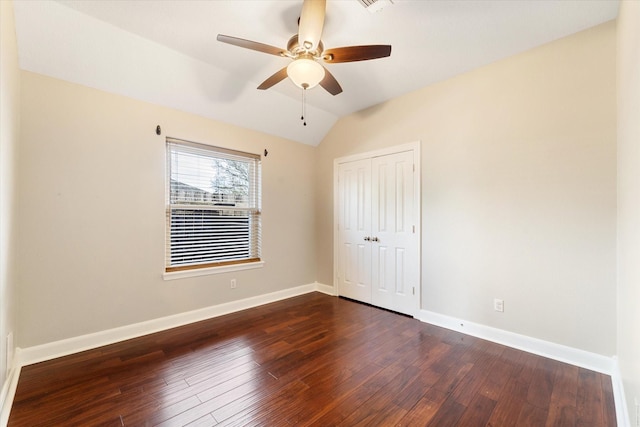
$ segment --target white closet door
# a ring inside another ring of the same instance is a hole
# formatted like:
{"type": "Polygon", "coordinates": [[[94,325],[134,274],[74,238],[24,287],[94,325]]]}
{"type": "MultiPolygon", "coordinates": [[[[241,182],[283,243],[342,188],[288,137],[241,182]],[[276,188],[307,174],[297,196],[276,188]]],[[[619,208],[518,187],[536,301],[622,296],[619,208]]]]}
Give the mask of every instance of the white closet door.
{"type": "Polygon", "coordinates": [[[385,308],[411,315],[415,315],[418,305],[415,288],[419,286],[419,269],[415,268],[418,262],[415,249],[417,236],[415,232],[414,205],[414,160],[412,151],[374,157],[371,161],[372,175],[371,243],[372,257],[372,304],[385,308]]]}
{"type": "Polygon", "coordinates": [[[371,221],[371,160],[367,159],[340,164],[338,174],[338,201],[339,205],[338,220],[338,278],[339,294],[346,297],[369,303],[371,302],[371,255],[372,245],[368,240],[371,221]]]}

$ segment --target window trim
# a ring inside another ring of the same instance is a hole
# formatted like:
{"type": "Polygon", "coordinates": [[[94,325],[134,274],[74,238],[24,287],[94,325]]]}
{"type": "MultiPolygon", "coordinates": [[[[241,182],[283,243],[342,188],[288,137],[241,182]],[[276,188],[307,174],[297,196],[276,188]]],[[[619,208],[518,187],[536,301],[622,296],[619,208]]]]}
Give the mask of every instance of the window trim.
{"type": "Polygon", "coordinates": [[[185,278],[202,276],[219,274],[238,271],[263,268],[265,263],[262,259],[260,261],[252,262],[246,262],[221,266],[217,266],[213,267],[184,269],[185,270],[166,272],[166,271],[162,274],[163,280],[167,281],[185,278]]]}
{"type": "MultiPolygon", "coordinates": [[[[258,231],[257,242],[257,257],[207,262],[199,264],[168,265],[167,253],[169,249],[167,245],[171,235],[171,227],[168,222],[165,231],[165,260],[164,271],[162,275],[164,280],[171,280],[180,278],[216,274],[235,271],[259,268],[263,267],[264,262],[260,254],[261,250],[261,231],[258,231]]],[[[252,153],[170,137],[165,138],[165,149],[167,169],[165,175],[166,198],[165,203],[165,214],[170,216],[171,209],[199,209],[210,210],[208,205],[200,206],[171,204],[170,196],[171,192],[171,168],[169,150],[170,145],[178,145],[221,154],[221,157],[229,156],[243,158],[255,162],[257,169],[257,181],[251,181],[258,187],[253,187],[257,198],[257,204],[254,209],[258,216],[261,217],[261,175],[260,166],[262,158],[260,154],[252,153]]],[[[225,210],[237,210],[246,211],[246,209],[240,209],[226,206],[225,210]]]]}
{"type": "Polygon", "coordinates": [[[170,267],[166,267],[164,271],[168,273],[181,271],[192,270],[196,268],[200,268],[204,269],[222,267],[234,265],[254,263],[262,260],[259,258],[248,258],[250,259],[234,260],[224,261],[195,264],[181,265],[170,267]]]}

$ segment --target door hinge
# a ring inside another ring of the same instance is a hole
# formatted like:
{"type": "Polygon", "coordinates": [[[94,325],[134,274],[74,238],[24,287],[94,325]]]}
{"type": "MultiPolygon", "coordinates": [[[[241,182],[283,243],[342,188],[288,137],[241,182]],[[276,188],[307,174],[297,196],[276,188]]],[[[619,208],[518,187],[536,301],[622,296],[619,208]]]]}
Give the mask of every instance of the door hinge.
{"type": "Polygon", "coordinates": [[[412,292],[414,296],[415,294],[415,287],[412,287],[412,292]]]}
{"type": "Polygon", "coordinates": [[[415,225],[413,225],[412,227],[412,231],[415,235],[415,225]]]}
{"type": "Polygon", "coordinates": [[[411,165],[413,166],[413,172],[415,172],[415,164],[411,165]]]}

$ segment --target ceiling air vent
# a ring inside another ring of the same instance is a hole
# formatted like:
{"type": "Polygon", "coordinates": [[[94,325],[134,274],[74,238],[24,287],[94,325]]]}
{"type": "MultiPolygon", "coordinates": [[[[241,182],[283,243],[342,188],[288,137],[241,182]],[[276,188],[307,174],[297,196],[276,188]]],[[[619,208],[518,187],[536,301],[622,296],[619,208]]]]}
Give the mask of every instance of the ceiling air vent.
{"type": "Polygon", "coordinates": [[[372,13],[377,12],[381,10],[385,7],[393,4],[393,0],[358,0],[359,3],[365,7],[368,11],[372,13]]]}

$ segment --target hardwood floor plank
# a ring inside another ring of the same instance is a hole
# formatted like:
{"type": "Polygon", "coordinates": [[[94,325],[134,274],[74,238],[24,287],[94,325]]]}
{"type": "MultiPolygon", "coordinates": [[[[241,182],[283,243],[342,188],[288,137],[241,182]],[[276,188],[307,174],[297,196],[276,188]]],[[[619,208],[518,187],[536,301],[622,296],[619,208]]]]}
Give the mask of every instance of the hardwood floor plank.
{"type": "Polygon", "coordinates": [[[393,398],[393,402],[397,405],[408,410],[412,409],[416,402],[420,400],[425,394],[438,380],[442,375],[430,369],[430,365],[447,356],[448,352],[451,348],[449,344],[440,343],[434,347],[432,351],[425,356],[425,364],[418,367],[420,370],[414,379],[412,379],[404,390],[393,398]]]}
{"type": "Polygon", "coordinates": [[[523,427],[538,427],[544,425],[547,419],[548,411],[544,409],[538,407],[526,401],[523,406],[517,421],[515,425],[523,427]]]}
{"type": "Polygon", "coordinates": [[[332,406],[331,411],[327,411],[323,415],[315,421],[316,425],[338,425],[354,411],[367,401],[369,397],[385,387],[389,382],[403,371],[402,367],[396,365],[392,365],[378,371],[370,378],[359,386],[338,397],[332,406]]]}
{"type": "Polygon", "coordinates": [[[276,380],[273,387],[269,387],[265,389],[259,389],[249,395],[243,400],[236,400],[212,412],[215,419],[223,422],[237,414],[251,413],[252,424],[259,425],[279,425],[274,423],[277,417],[286,417],[287,411],[300,410],[288,404],[291,401],[299,394],[308,389],[307,385],[299,381],[295,381],[283,384],[276,380]]]}
{"type": "Polygon", "coordinates": [[[243,356],[229,363],[218,366],[210,366],[204,367],[198,372],[191,374],[183,379],[190,386],[194,386],[199,383],[206,382],[211,385],[221,383],[241,374],[255,370],[261,366],[252,359],[254,358],[250,355],[248,356],[243,356]]]}
{"type": "Polygon", "coordinates": [[[508,380],[513,375],[516,368],[515,364],[499,356],[492,366],[478,392],[492,400],[497,401],[508,380]]]}
{"type": "Polygon", "coordinates": [[[600,425],[604,425],[604,413],[603,396],[600,378],[598,373],[581,368],[579,368],[577,398],[576,427],[588,427],[600,425]]]}
{"type": "Polygon", "coordinates": [[[538,408],[548,408],[552,393],[555,379],[555,375],[558,364],[557,362],[544,358],[539,358],[538,362],[534,371],[530,386],[528,387],[527,401],[538,408]]]}
{"type": "Polygon", "coordinates": [[[446,394],[434,388],[431,388],[425,392],[422,398],[420,398],[417,402],[408,412],[395,426],[399,427],[426,426],[436,414],[445,400],[446,398],[446,394]]]}
{"type": "Polygon", "coordinates": [[[480,394],[475,394],[457,424],[458,425],[468,427],[485,427],[496,405],[496,401],[490,399],[480,394]]]}
{"type": "Polygon", "coordinates": [[[462,364],[455,364],[448,370],[439,379],[433,386],[448,394],[453,392],[458,385],[469,372],[473,367],[473,363],[466,363],[462,364]]]}
{"type": "Polygon", "coordinates": [[[471,368],[463,378],[459,382],[452,394],[456,401],[464,406],[469,406],[476,395],[478,395],[480,389],[486,378],[492,371],[497,358],[495,356],[487,354],[482,354],[473,364],[471,368]]]}
{"type": "Polygon", "coordinates": [[[352,393],[380,372],[382,368],[374,364],[369,365],[363,365],[351,366],[345,370],[341,370],[323,380],[315,381],[311,381],[308,377],[304,381],[311,386],[307,391],[299,396],[302,401],[313,402],[315,404],[308,409],[300,412],[297,417],[297,425],[302,426],[315,425],[319,425],[316,421],[344,404],[341,398],[352,393]]]}
{"type": "Polygon", "coordinates": [[[217,425],[217,423],[215,419],[209,414],[206,415],[194,421],[184,425],[184,427],[212,427],[217,425]]]}
{"type": "Polygon", "coordinates": [[[505,386],[488,421],[487,425],[492,427],[509,426],[515,426],[525,402],[529,384],[519,380],[516,376],[512,376],[505,386]]]}
{"type": "Polygon", "coordinates": [[[240,373],[233,372],[229,373],[229,378],[225,375],[222,382],[217,378],[213,381],[197,387],[191,387],[188,391],[195,394],[202,402],[205,402],[223,395],[246,384],[247,387],[254,388],[258,386],[263,386],[272,382],[272,376],[264,373],[257,365],[256,369],[240,373]]]}
{"type": "Polygon", "coordinates": [[[599,374],[602,386],[603,398],[604,405],[603,410],[604,424],[610,426],[617,426],[616,412],[615,408],[613,391],[612,378],[606,375],[599,374]]]}
{"type": "Polygon", "coordinates": [[[576,420],[576,407],[578,376],[578,369],[577,367],[564,364],[560,364],[556,373],[553,389],[550,399],[548,416],[546,422],[546,427],[562,427],[575,426],[576,420]]]}
{"type": "Polygon", "coordinates": [[[478,339],[374,307],[317,293],[312,293],[22,368],[8,426],[44,427],[55,426],[297,426],[481,426],[615,426],[615,414],[611,381],[607,376],[478,339]]]}
{"type": "Polygon", "coordinates": [[[457,426],[459,420],[466,409],[465,407],[457,402],[452,397],[448,397],[439,408],[435,415],[427,425],[430,427],[450,427],[457,426]]]}
{"type": "MultiPolygon", "coordinates": [[[[353,425],[393,425],[405,416],[408,411],[389,399],[393,396],[398,396],[417,375],[420,369],[410,365],[393,378],[382,388],[376,392],[362,405],[353,411],[340,425],[348,426],[353,425]]],[[[398,366],[405,365],[402,361],[398,366]]]]}

